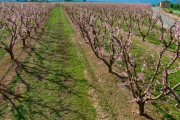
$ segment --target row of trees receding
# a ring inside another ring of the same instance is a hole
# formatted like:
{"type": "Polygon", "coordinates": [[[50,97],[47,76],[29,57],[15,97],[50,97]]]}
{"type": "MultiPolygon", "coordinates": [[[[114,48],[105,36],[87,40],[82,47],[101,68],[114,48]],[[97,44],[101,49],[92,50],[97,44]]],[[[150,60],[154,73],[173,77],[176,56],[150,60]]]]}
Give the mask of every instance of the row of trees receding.
{"type": "Polygon", "coordinates": [[[11,60],[14,60],[14,56],[13,49],[16,44],[18,41],[22,41],[23,44],[25,47],[27,38],[30,37],[31,32],[34,28],[35,32],[37,28],[38,28],[48,15],[50,11],[54,8],[54,4],[40,3],[1,3],[0,6],[0,48],[6,51],[10,54],[11,58],[11,60]]]}
{"type": "Polygon", "coordinates": [[[180,48],[179,33],[180,27],[178,22],[174,23],[174,25],[169,28],[165,28],[163,21],[160,14],[153,18],[153,13],[150,5],[146,4],[110,4],[100,3],[96,4],[92,3],[64,3],[61,4],[63,8],[68,14],[77,29],[88,45],[90,46],[96,57],[103,61],[105,65],[109,68],[109,73],[115,74],[121,77],[125,77],[126,79],[123,84],[128,87],[131,92],[132,97],[135,98],[132,100],[139,105],[139,114],[144,116],[144,108],[145,104],[159,99],[166,96],[174,97],[180,105],[180,99],[179,101],[178,94],[174,91],[180,86],[180,82],[169,78],[180,70],[180,64],[178,64],[178,60],[180,56],[180,48]],[[146,40],[146,36],[154,30],[159,33],[159,41],[158,41],[161,45],[157,47],[161,48],[158,52],[154,53],[147,53],[143,55],[139,56],[139,53],[134,53],[133,48],[133,40],[135,32],[139,32],[141,36],[142,40],[142,44],[146,40]],[[170,58],[166,56],[166,52],[174,45],[174,53],[170,54],[170,58]],[[113,69],[116,67],[120,68],[118,72],[113,69]]]}

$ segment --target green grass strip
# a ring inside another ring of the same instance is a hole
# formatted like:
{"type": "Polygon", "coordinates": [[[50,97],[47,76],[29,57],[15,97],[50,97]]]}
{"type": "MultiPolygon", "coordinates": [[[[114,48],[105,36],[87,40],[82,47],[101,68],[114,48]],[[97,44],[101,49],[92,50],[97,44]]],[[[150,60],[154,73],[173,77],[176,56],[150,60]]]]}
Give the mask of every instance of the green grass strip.
{"type": "MultiPolygon", "coordinates": [[[[16,99],[14,103],[15,103],[15,107],[10,110],[10,118],[17,120],[23,119],[54,120],[66,119],[64,120],[94,120],[96,116],[96,112],[94,108],[91,104],[88,97],[87,92],[90,88],[89,82],[85,79],[83,72],[84,68],[83,64],[80,58],[78,58],[76,49],[71,41],[71,29],[65,16],[60,6],[56,6],[46,24],[45,32],[43,33],[40,46],[39,46],[32,51],[32,55],[29,61],[26,61],[21,72],[14,81],[11,87],[12,91],[11,95],[16,94],[17,90],[18,90],[17,83],[21,85],[19,86],[24,93],[22,97],[16,99]],[[30,90],[28,91],[22,80],[30,86],[30,90]]],[[[1,113],[0,119],[7,115],[1,113]]],[[[8,108],[6,101],[4,109],[8,108]]]]}

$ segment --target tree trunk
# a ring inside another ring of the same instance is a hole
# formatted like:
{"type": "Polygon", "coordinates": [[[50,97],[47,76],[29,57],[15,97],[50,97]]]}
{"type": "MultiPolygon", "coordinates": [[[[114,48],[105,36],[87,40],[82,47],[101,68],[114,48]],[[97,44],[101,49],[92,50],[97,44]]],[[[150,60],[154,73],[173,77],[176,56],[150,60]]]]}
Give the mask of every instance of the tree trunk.
{"type": "Polygon", "coordinates": [[[30,37],[30,31],[27,31],[28,37],[30,37]]]}
{"type": "Polygon", "coordinates": [[[23,46],[25,46],[25,39],[23,39],[23,46]]]}
{"type": "Polygon", "coordinates": [[[138,103],[139,107],[139,113],[140,115],[144,115],[144,109],[145,103],[144,102],[140,102],[138,103]]]}
{"type": "Polygon", "coordinates": [[[142,41],[145,41],[145,37],[144,35],[142,41]]]}
{"type": "Polygon", "coordinates": [[[108,67],[109,71],[107,72],[112,73],[112,66],[110,64],[108,67]]]}
{"type": "Polygon", "coordinates": [[[9,52],[9,53],[11,57],[11,60],[14,60],[14,55],[11,49],[9,52]]]}

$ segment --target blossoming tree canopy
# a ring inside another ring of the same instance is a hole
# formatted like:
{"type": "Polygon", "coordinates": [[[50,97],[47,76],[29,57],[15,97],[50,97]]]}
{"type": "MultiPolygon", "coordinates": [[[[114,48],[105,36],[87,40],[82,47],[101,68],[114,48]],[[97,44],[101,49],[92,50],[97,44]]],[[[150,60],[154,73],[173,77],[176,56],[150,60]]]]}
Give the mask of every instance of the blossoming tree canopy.
{"type": "Polygon", "coordinates": [[[170,79],[171,74],[177,73],[180,69],[179,64],[177,60],[180,55],[179,28],[180,30],[179,23],[174,23],[174,25],[169,28],[164,28],[164,24],[160,13],[153,19],[152,11],[149,4],[110,4],[100,3],[96,4],[90,3],[86,3],[82,4],[78,3],[74,4],[70,3],[63,3],[62,5],[64,10],[67,12],[75,26],[85,41],[91,48],[97,57],[105,63],[109,69],[109,72],[119,76],[120,77],[127,77],[123,84],[127,86],[131,92],[132,96],[134,99],[133,101],[139,105],[139,111],[140,115],[144,115],[144,105],[152,100],[156,100],[169,95],[173,95],[180,104],[180,101],[178,95],[175,91],[180,85],[180,82],[175,81],[172,85],[172,79],[170,79]],[[158,31],[159,35],[159,43],[162,45],[157,47],[160,49],[154,53],[148,53],[147,51],[145,55],[139,55],[139,53],[133,53],[133,44],[134,32],[139,32],[144,42],[146,37],[152,30],[158,31]],[[167,50],[173,47],[174,54],[173,52],[170,58],[166,56],[167,50]],[[119,70],[118,72],[113,71],[114,65],[118,66],[119,70]],[[155,25],[159,27],[159,30],[155,29],[155,25]]]}
{"type": "Polygon", "coordinates": [[[23,42],[24,47],[25,46],[25,42],[28,37],[30,37],[30,33],[34,28],[36,32],[36,28],[40,26],[41,24],[45,19],[48,15],[50,11],[54,8],[55,4],[39,3],[1,3],[0,6],[0,37],[0,48],[7,51],[10,55],[12,61],[14,58],[13,49],[16,43],[20,40],[24,41],[23,42]]]}

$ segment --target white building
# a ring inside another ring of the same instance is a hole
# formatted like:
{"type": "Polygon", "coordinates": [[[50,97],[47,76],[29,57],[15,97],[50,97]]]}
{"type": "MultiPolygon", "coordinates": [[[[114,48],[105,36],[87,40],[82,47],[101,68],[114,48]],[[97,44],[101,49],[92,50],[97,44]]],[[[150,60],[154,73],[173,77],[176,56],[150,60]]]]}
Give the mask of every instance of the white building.
{"type": "Polygon", "coordinates": [[[161,1],[160,3],[160,7],[165,8],[169,8],[171,2],[169,1],[161,1]]]}

